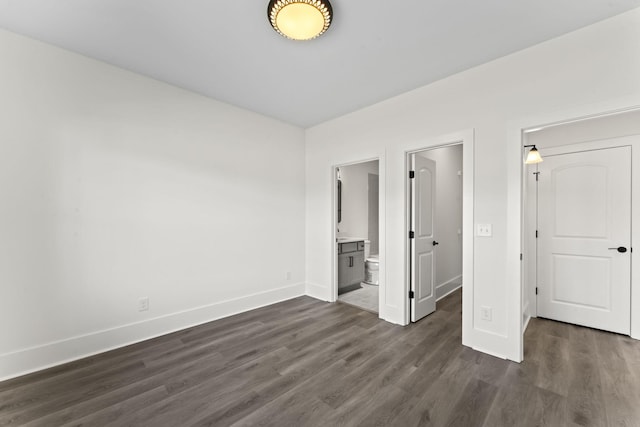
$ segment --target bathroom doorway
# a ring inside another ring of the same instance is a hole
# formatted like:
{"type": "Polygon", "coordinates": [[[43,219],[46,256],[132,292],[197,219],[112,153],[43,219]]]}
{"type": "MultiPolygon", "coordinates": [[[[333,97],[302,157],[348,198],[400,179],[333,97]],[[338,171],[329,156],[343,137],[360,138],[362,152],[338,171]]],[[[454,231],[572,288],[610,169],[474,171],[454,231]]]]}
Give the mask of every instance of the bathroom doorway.
{"type": "Polygon", "coordinates": [[[457,292],[461,293],[463,264],[463,176],[463,144],[454,144],[408,153],[409,177],[408,175],[409,229],[408,237],[409,241],[410,301],[411,321],[415,322],[436,311],[438,301],[457,292]]]}
{"type": "Polygon", "coordinates": [[[336,280],[335,293],[336,300],[372,312],[379,313],[380,300],[379,253],[379,159],[335,167],[336,203],[335,227],[336,233],[335,252],[336,280]]]}

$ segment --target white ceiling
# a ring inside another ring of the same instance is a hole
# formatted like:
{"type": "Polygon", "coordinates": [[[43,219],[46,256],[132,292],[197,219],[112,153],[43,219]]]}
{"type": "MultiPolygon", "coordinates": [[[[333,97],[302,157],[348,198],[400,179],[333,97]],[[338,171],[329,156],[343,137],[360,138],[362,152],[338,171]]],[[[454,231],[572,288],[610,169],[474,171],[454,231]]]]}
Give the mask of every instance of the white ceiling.
{"type": "Polygon", "coordinates": [[[308,127],[424,85],[458,72],[640,6],[640,0],[332,0],[335,20],[323,37],[307,42],[295,42],[281,37],[268,24],[266,9],[268,0],[66,0],[0,0],[0,27],[22,34],[251,110],[303,127],[308,127]]]}

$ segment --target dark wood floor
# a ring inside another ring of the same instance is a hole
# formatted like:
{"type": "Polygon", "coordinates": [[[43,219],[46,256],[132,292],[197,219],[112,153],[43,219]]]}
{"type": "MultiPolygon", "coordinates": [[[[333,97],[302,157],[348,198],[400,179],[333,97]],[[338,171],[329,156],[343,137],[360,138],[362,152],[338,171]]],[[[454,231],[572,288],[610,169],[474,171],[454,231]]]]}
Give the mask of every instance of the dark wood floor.
{"type": "Polygon", "coordinates": [[[504,361],[461,346],[461,297],[459,291],[439,303],[437,312],[420,322],[404,328],[378,320],[374,314],[343,304],[330,304],[303,297],[242,314],[6,382],[0,383],[0,425],[42,426],[228,426],[335,426],[339,425],[390,426],[640,426],[640,343],[622,336],[534,318],[526,334],[526,355],[523,364],[504,361]]]}

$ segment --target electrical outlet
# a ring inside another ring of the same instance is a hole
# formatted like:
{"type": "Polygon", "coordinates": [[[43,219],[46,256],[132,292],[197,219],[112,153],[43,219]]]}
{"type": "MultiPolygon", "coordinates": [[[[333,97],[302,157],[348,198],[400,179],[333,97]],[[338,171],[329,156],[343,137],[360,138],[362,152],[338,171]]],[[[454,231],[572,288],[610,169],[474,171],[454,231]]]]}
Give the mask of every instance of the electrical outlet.
{"type": "Polygon", "coordinates": [[[481,320],[486,321],[492,321],[492,309],[491,307],[483,306],[480,310],[480,314],[481,320]]]}
{"type": "Polygon", "coordinates": [[[147,297],[143,297],[139,299],[138,304],[138,311],[148,311],[149,309],[149,298],[147,297]]]}
{"type": "Polygon", "coordinates": [[[288,272],[285,272],[285,280],[291,280],[292,274],[290,271],[286,271],[288,272]]]}
{"type": "Polygon", "coordinates": [[[491,237],[492,235],[492,225],[490,224],[477,224],[477,236],[482,237],[491,237]]]}

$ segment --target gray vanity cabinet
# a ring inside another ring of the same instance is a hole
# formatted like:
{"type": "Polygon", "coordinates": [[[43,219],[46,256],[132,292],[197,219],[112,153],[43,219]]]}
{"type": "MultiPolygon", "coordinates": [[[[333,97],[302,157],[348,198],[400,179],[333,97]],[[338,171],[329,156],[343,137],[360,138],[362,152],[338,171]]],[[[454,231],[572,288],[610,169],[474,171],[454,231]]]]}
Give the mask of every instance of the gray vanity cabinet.
{"type": "Polygon", "coordinates": [[[353,241],[355,242],[339,243],[338,252],[338,285],[339,291],[343,288],[358,284],[364,281],[365,275],[364,250],[364,241],[353,241]]]}

